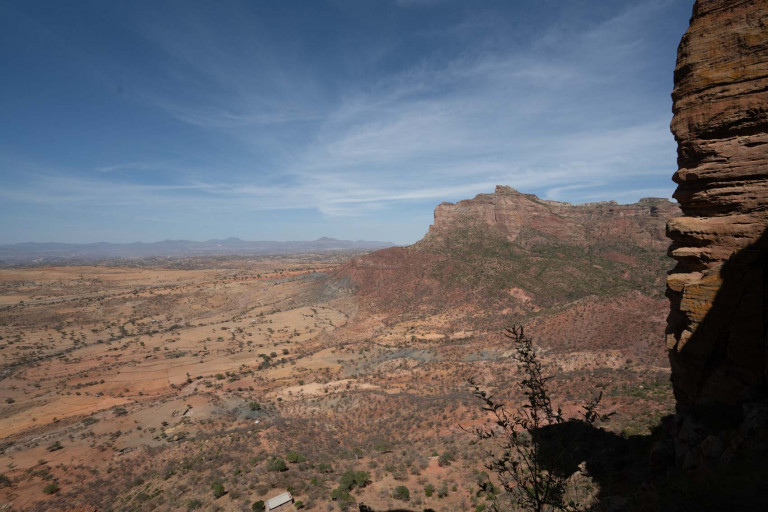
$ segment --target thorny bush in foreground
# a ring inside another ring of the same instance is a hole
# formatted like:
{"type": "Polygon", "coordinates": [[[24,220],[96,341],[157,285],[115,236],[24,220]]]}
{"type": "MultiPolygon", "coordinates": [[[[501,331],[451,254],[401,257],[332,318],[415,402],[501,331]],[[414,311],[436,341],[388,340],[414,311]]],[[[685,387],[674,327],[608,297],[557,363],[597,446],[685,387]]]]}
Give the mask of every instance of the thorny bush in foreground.
{"type": "MultiPolygon", "coordinates": [[[[514,357],[524,377],[517,385],[525,397],[524,405],[510,411],[480,387],[474,379],[469,379],[469,383],[473,388],[473,394],[483,402],[483,409],[495,415],[496,428],[489,429],[477,426],[472,432],[479,440],[492,439],[499,441],[499,451],[489,451],[490,461],[485,466],[498,477],[501,485],[518,507],[538,512],[549,511],[576,511],[580,505],[567,497],[568,476],[552,469],[552,459],[545,460],[541,442],[537,435],[542,429],[559,425],[571,421],[581,421],[591,425],[598,420],[606,420],[608,415],[601,415],[596,411],[603,393],[601,392],[586,403],[581,419],[564,419],[561,408],[554,409],[546,385],[550,377],[542,376],[542,367],[529,337],[525,335],[523,326],[514,326],[503,333],[515,344],[514,357]]],[[[572,440],[556,435],[546,441],[559,444],[553,452],[565,455],[571,447],[572,440]]],[[[493,510],[499,511],[507,508],[497,498],[492,505],[493,510]]]]}

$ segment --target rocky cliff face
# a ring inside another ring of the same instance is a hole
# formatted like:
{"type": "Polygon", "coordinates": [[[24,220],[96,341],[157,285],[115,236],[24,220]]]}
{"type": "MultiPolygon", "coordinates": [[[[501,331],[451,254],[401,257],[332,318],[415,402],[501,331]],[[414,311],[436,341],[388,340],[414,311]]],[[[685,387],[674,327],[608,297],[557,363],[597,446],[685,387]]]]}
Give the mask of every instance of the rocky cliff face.
{"type": "Polygon", "coordinates": [[[698,0],[695,5],[690,25],[680,44],[674,78],[672,131],[678,143],[678,169],[673,178],[678,185],[675,195],[685,215],[669,221],[667,231],[673,242],[668,252],[678,263],[666,282],[671,305],[667,338],[675,394],[680,410],[710,405],[736,405],[766,397],[766,278],[766,228],[768,224],[768,3],[764,0],[698,0]]]}
{"type": "Polygon", "coordinates": [[[662,249],[669,244],[664,232],[664,224],[669,218],[679,214],[678,207],[665,199],[651,198],[642,199],[636,204],[620,205],[614,201],[600,202],[575,205],[569,203],[543,200],[532,194],[524,194],[506,186],[497,186],[494,194],[481,194],[470,200],[464,200],[457,203],[442,203],[436,207],[434,215],[435,220],[425,240],[440,239],[455,231],[457,226],[484,226],[504,235],[511,242],[520,241],[521,234],[531,232],[579,247],[587,247],[599,243],[628,243],[643,247],[662,249]]]}
{"type": "Polygon", "coordinates": [[[485,310],[511,307],[523,314],[590,296],[606,297],[632,291],[658,296],[670,264],[665,254],[668,243],[663,230],[669,218],[680,213],[678,207],[666,199],[644,199],[630,206],[607,202],[580,205],[542,200],[534,195],[520,193],[509,187],[498,186],[494,192],[456,203],[443,203],[435,208],[435,221],[425,238],[410,247],[390,249],[355,258],[341,268],[339,274],[344,276],[360,296],[381,307],[412,313],[423,307],[437,312],[447,307],[474,304],[485,310]]]}
{"type": "Polygon", "coordinates": [[[596,361],[610,355],[618,364],[657,369],[667,364],[665,350],[658,340],[663,336],[669,304],[661,291],[672,263],[665,253],[669,243],[663,230],[670,217],[681,214],[678,207],[666,199],[644,199],[631,206],[608,202],[579,205],[548,201],[501,186],[493,192],[454,204],[443,203],[435,209],[435,220],[426,237],[412,246],[387,249],[350,259],[321,286],[353,292],[361,314],[389,330],[403,323],[429,323],[450,333],[471,331],[479,344],[497,340],[502,329],[513,323],[523,323],[550,355],[566,366],[570,356],[553,355],[580,353],[579,360],[596,361]]]}

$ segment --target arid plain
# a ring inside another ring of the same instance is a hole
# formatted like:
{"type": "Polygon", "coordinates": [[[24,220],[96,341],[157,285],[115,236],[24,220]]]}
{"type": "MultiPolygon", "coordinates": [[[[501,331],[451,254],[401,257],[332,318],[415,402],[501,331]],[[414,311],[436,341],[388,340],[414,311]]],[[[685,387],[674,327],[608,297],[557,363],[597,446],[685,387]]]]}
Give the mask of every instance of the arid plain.
{"type": "MultiPolygon", "coordinates": [[[[268,258],[200,258],[111,265],[14,268],[0,271],[2,379],[0,383],[1,503],[13,510],[81,509],[88,510],[251,510],[252,504],[289,489],[299,508],[326,510],[344,508],[352,500],[382,509],[471,510],[493,498],[478,491],[487,449],[465,430],[491,421],[472,394],[466,378],[473,377],[494,394],[515,404],[518,374],[503,327],[525,322],[545,365],[553,398],[571,416],[596,392],[603,391],[603,412],[617,412],[605,428],[624,440],[645,433],[673,408],[662,342],[667,303],[660,291],[634,284],[628,273],[656,273],[659,286],[663,281],[664,250],[624,245],[625,256],[591,241],[583,248],[545,234],[559,225],[537,226],[544,239],[505,238],[512,255],[500,255],[473,241],[463,242],[483,260],[472,261],[444,250],[443,242],[456,247],[468,220],[443,222],[436,214],[436,226],[420,244],[363,255],[321,254],[268,258]],[[509,257],[536,271],[540,283],[569,271],[581,285],[566,290],[526,289],[525,283],[506,283],[497,292],[473,290],[484,277],[463,275],[469,267],[493,277],[509,257]],[[353,490],[347,502],[330,496],[347,470],[368,471],[370,484],[353,490]],[[393,490],[402,484],[411,491],[404,503],[393,490]],[[221,482],[226,494],[216,497],[211,485],[221,482]]],[[[561,207],[507,189],[466,202],[470,207],[490,200],[498,210],[525,200],[537,208],[561,207]]],[[[638,225],[654,228],[666,220],[647,215],[655,206],[637,208],[638,225]]],[[[477,226],[484,240],[498,241],[498,226],[477,226]]],[[[614,206],[590,207],[612,223],[614,206]]]]}

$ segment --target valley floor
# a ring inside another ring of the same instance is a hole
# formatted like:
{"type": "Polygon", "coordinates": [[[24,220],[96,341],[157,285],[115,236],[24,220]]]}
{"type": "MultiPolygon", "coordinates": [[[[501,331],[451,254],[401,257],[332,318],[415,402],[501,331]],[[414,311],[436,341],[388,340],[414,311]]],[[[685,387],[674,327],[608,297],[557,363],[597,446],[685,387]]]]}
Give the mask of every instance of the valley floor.
{"type": "MultiPolygon", "coordinates": [[[[471,393],[466,378],[475,377],[484,388],[515,404],[515,384],[519,379],[510,347],[498,328],[513,320],[503,311],[485,311],[469,305],[436,313],[391,314],[361,306],[351,290],[341,289],[328,277],[340,264],[331,257],[199,261],[190,268],[96,266],[0,269],[0,510],[64,510],[73,507],[96,510],[252,510],[252,504],[289,490],[297,500],[293,507],[327,511],[344,507],[343,501],[330,499],[345,470],[367,471],[370,484],[352,491],[349,498],[377,509],[474,510],[488,498],[478,491],[487,449],[464,430],[491,422],[471,393]],[[408,502],[393,497],[398,485],[409,488],[408,502]],[[215,482],[223,484],[223,495],[214,496],[215,482]]],[[[617,413],[605,428],[620,439],[647,433],[673,406],[662,344],[666,300],[632,293],[608,299],[590,298],[544,311],[525,319],[539,346],[555,401],[570,415],[598,389],[604,392],[603,409],[617,413]],[[610,327],[612,314],[623,318],[625,334],[610,327]],[[637,337],[631,322],[646,334],[637,337]]]]}

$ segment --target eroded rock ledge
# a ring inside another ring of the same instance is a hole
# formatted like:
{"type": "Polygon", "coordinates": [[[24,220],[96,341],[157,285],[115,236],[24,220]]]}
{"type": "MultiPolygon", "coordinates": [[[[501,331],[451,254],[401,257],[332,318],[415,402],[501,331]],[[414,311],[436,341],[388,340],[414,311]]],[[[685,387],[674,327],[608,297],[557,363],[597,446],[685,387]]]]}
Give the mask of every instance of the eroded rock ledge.
{"type": "Polygon", "coordinates": [[[659,198],[644,198],[633,204],[621,205],[614,201],[595,202],[576,205],[570,203],[539,199],[536,195],[522,193],[510,187],[498,185],[493,194],[479,194],[474,198],[452,203],[445,202],[437,206],[434,213],[434,223],[430,228],[425,241],[439,239],[455,231],[459,226],[484,225],[502,234],[512,243],[525,231],[532,231],[575,246],[585,247],[599,242],[630,243],[637,246],[663,250],[668,244],[663,227],[667,219],[681,214],[678,206],[668,200],[659,198]]]}
{"type": "Polygon", "coordinates": [[[667,280],[667,293],[671,303],[667,338],[675,394],[680,411],[711,407],[740,411],[744,404],[765,400],[768,362],[766,348],[768,232],[768,37],[768,3],[764,0],[697,0],[690,25],[680,44],[674,78],[672,131],[678,143],[678,169],[673,178],[678,185],[675,195],[685,215],[668,222],[667,233],[673,242],[668,253],[679,262],[667,280]]]}

